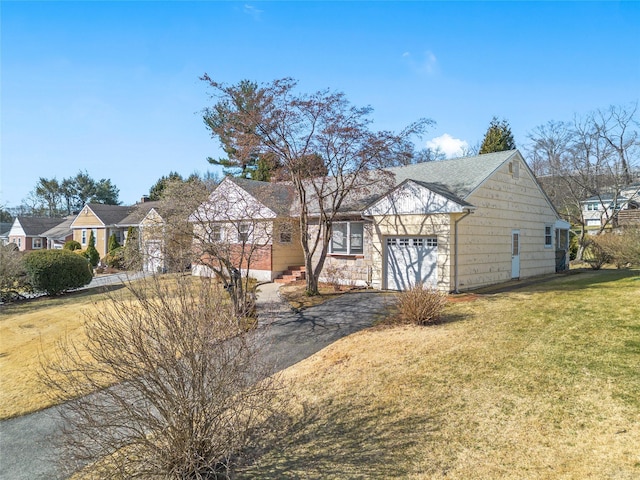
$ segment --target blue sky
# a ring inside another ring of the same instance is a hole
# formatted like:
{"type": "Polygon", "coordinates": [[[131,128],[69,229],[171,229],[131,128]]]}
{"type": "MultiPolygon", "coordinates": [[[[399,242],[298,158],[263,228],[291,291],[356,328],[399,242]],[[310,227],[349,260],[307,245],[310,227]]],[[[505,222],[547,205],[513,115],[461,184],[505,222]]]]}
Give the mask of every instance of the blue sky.
{"type": "Polygon", "coordinates": [[[518,148],[526,146],[526,133],[550,120],[566,120],[595,109],[635,102],[640,98],[640,2],[226,2],[198,1],[39,2],[1,1],[1,127],[0,206],[17,207],[42,177],[63,179],[85,169],[94,179],[109,178],[119,189],[123,204],[135,203],[163,175],[175,170],[184,175],[214,170],[205,157],[220,155],[218,145],[203,125],[201,110],[211,103],[206,85],[198,78],[205,73],[229,84],[245,78],[261,82],[284,77],[297,78],[301,92],[328,88],[344,92],[353,104],[373,106],[374,128],[398,130],[422,116],[438,122],[422,139],[422,145],[478,144],[493,115],[509,120],[518,148]]]}

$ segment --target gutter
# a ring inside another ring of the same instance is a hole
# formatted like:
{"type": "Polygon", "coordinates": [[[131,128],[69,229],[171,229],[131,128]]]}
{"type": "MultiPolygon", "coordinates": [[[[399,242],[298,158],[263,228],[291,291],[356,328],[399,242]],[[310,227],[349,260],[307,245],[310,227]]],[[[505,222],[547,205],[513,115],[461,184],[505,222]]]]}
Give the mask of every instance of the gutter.
{"type": "Polygon", "coordinates": [[[464,215],[463,215],[454,221],[454,273],[454,289],[452,293],[459,294],[459,286],[458,263],[458,223],[463,219],[472,214],[476,207],[464,207],[463,210],[464,215]]]}

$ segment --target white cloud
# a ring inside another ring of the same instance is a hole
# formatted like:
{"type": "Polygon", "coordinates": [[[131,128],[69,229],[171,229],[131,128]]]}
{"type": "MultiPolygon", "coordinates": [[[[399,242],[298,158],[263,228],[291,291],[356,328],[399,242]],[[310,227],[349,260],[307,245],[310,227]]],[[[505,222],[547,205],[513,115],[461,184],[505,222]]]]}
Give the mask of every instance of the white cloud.
{"type": "Polygon", "coordinates": [[[258,9],[255,7],[248,4],[244,4],[243,9],[244,13],[251,16],[255,20],[259,20],[261,19],[261,15],[263,12],[263,10],[258,9]]]}
{"type": "Polygon", "coordinates": [[[429,76],[434,75],[438,69],[438,63],[437,58],[433,52],[429,51],[425,51],[423,55],[416,59],[409,51],[402,53],[402,56],[408,64],[411,69],[421,74],[425,74],[429,76]]]}
{"type": "Polygon", "coordinates": [[[467,141],[454,138],[450,134],[445,133],[426,142],[426,147],[435,151],[438,150],[444,153],[447,158],[454,158],[462,155],[469,146],[467,141]]]}

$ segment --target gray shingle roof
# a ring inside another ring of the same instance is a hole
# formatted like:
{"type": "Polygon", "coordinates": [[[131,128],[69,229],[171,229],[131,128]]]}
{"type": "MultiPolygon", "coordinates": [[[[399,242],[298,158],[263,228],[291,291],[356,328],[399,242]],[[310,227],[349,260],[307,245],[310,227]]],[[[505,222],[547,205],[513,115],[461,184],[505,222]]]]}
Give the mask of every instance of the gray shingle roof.
{"type": "Polygon", "coordinates": [[[66,217],[62,222],[50,229],[42,233],[41,236],[48,238],[57,239],[63,239],[68,236],[72,234],[71,225],[77,216],[72,215],[66,217]]]}
{"type": "Polygon", "coordinates": [[[106,225],[114,225],[118,223],[131,213],[133,207],[116,205],[111,205],[92,203],[87,205],[102,222],[106,225]]]}
{"type": "Polygon", "coordinates": [[[27,236],[43,236],[44,232],[58,225],[64,221],[64,219],[47,217],[28,217],[18,216],[17,219],[23,230],[27,236]]]}
{"type": "Polygon", "coordinates": [[[130,213],[116,224],[121,227],[138,226],[145,216],[149,213],[151,209],[155,208],[157,210],[161,203],[160,201],[148,201],[140,203],[130,207],[130,213]]]}
{"type": "MultiPolygon", "coordinates": [[[[464,199],[505,162],[517,153],[517,150],[506,151],[440,161],[429,162],[385,169],[391,176],[378,171],[372,176],[364,176],[359,180],[362,186],[348,193],[339,210],[343,214],[359,212],[406,180],[412,180],[439,194],[464,206],[470,204],[464,199]]],[[[235,183],[277,214],[295,216],[299,210],[296,195],[290,182],[272,183],[229,177],[235,183]]],[[[309,212],[313,215],[319,213],[319,207],[311,189],[308,189],[309,212]]]]}
{"type": "Polygon", "coordinates": [[[280,182],[276,183],[264,182],[232,177],[227,177],[232,181],[255,198],[265,206],[274,212],[278,215],[289,215],[291,207],[295,199],[295,193],[293,185],[288,182],[280,182]]]}
{"type": "Polygon", "coordinates": [[[511,157],[516,154],[517,150],[499,152],[440,161],[426,162],[407,166],[390,168],[389,171],[395,174],[396,184],[409,179],[440,185],[461,199],[465,198],[487,178],[501,165],[511,157]]]}

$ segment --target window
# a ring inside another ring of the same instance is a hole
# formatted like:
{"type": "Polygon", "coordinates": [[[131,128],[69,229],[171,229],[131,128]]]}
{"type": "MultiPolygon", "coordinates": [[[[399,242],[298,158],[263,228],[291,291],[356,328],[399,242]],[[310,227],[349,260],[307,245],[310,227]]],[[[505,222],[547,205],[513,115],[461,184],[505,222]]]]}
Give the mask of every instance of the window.
{"type": "Polygon", "coordinates": [[[42,239],[40,238],[33,238],[32,241],[32,248],[35,249],[42,249],[42,239]]]}
{"type": "Polygon", "coordinates": [[[238,243],[244,243],[248,242],[249,239],[250,225],[249,223],[240,223],[238,226],[238,243]]]}
{"type": "Polygon", "coordinates": [[[551,248],[553,245],[553,231],[552,226],[548,225],[546,226],[545,227],[545,235],[544,244],[545,248],[551,248]]]}
{"type": "Polygon", "coordinates": [[[82,245],[86,245],[87,243],[87,231],[86,229],[82,229],[81,234],[81,243],[82,245]]]}
{"type": "Polygon", "coordinates": [[[331,253],[339,254],[360,255],[364,253],[363,246],[364,222],[337,222],[332,225],[331,249],[331,253]]]}
{"type": "Polygon", "coordinates": [[[288,223],[284,223],[279,225],[278,229],[279,231],[279,243],[288,244],[292,243],[292,225],[288,223]]]}
{"type": "Polygon", "coordinates": [[[210,237],[210,241],[214,242],[218,242],[222,241],[222,227],[219,225],[213,225],[211,229],[210,237]]]}

